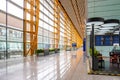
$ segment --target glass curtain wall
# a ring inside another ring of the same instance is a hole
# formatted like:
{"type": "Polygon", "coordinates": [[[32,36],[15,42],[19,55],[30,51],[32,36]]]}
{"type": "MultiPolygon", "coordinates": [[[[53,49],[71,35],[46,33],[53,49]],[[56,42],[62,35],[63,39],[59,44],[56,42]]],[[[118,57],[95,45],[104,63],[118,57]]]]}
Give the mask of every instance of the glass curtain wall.
{"type": "MultiPolygon", "coordinates": [[[[76,42],[79,48],[82,43],[82,41],[77,31],[74,27],[74,26],[67,15],[65,11],[61,6],[57,0],[41,0],[39,1],[40,3],[39,20],[38,37],[38,49],[43,48],[44,48],[47,46],[49,46],[49,48],[57,48],[66,49],[67,47],[71,47],[71,44],[74,42],[76,42]],[[58,5],[54,5],[56,4],[56,1],[58,5]],[[57,14],[56,16],[54,15],[57,14]]],[[[24,0],[0,0],[0,3],[2,3],[0,6],[0,59],[10,58],[15,57],[19,57],[23,55],[23,18],[24,0]]],[[[27,17],[28,21],[30,18],[30,14],[28,14],[27,17]]],[[[29,9],[30,5],[30,4],[28,4],[27,6],[29,9]]],[[[27,37],[31,36],[28,33],[27,37]]],[[[29,25],[28,23],[27,25],[29,25]]],[[[28,40],[29,42],[29,39],[28,40]]]]}
{"type": "Polygon", "coordinates": [[[40,0],[40,18],[39,22],[38,37],[38,48],[46,48],[46,46],[49,46],[49,48],[54,48],[54,4],[52,0],[40,0]]]}
{"type": "Polygon", "coordinates": [[[56,5],[57,0],[40,0],[40,18],[39,23],[38,38],[38,48],[45,48],[47,44],[48,46],[49,44],[50,48],[55,48],[66,49],[67,47],[71,47],[71,45],[74,41],[75,42],[77,43],[78,41],[78,45],[79,47],[81,43],[82,45],[82,41],[79,35],[78,34],[78,33],[71,22],[67,15],[59,3],[59,6],[58,4],[56,5]],[[58,48],[57,46],[58,43],[58,48]]]}
{"type": "Polygon", "coordinates": [[[0,5],[0,59],[2,59],[14,57],[18,57],[22,56],[23,52],[23,0],[0,0],[0,3],[3,3],[1,4],[0,5]]]}
{"type": "MultiPolygon", "coordinates": [[[[27,0],[0,0],[0,40],[0,75],[7,73],[5,72],[10,72],[16,70],[10,67],[10,66],[18,63],[23,62],[24,59],[22,59],[24,49],[23,51],[24,46],[25,47],[23,43],[24,31],[25,30],[24,28],[27,28],[28,31],[26,35],[27,49],[29,48],[30,44],[30,37],[31,39],[30,32],[31,26],[30,22],[27,22],[26,27],[23,24],[25,20],[31,20],[31,16],[32,14],[28,13],[30,12],[26,13],[26,19],[24,15],[25,10],[26,10],[24,6],[24,2],[27,1],[27,0]]],[[[67,15],[64,9],[63,9],[58,1],[59,0],[39,0],[40,5],[39,8],[39,20],[38,37],[38,44],[37,48],[40,49],[46,48],[46,46],[49,46],[49,48],[54,48],[67,49],[67,47],[71,47],[72,42],[76,42],[79,48],[82,42],[82,41],[78,33],[74,27],[74,26],[67,15]]],[[[28,10],[30,9],[32,4],[29,3],[30,0],[29,0],[28,1],[26,6],[28,10]]],[[[34,17],[32,17],[34,21],[36,16],[34,17]]],[[[35,5],[33,8],[33,12],[35,7],[35,5]]],[[[33,0],[35,1],[37,0],[33,0]]]]}

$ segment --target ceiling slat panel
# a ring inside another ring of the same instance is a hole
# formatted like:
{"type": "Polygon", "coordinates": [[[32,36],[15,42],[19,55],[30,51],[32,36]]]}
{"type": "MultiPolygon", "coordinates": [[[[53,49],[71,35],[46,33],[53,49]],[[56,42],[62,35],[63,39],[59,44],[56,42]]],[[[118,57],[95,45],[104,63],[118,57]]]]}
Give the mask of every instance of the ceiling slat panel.
{"type": "MultiPolygon", "coordinates": [[[[116,19],[120,20],[120,0],[88,0],[88,18],[95,17],[101,17],[105,19],[116,19]]],[[[105,33],[113,33],[114,30],[108,30],[110,31],[105,31],[105,33]]],[[[100,29],[99,32],[101,32],[100,29]]]]}
{"type": "Polygon", "coordinates": [[[59,0],[62,4],[64,8],[68,14],[72,21],[78,31],[82,38],[84,37],[84,33],[83,35],[85,29],[85,25],[86,15],[85,11],[86,13],[86,6],[85,8],[86,4],[86,0],[59,0]]]}
{"type": "Polygon", "coordinates": [[[104,11],[102,12],[112,11],[116,11],[120,10],[120,5],[117,5],[113,6],[109,6],[105,7],[107,6],[95,7],[96,8],[93,7],[88,9],[88,12],[95,12],[93,11],[97,12],[102,11],[100,12],[104,11]]]}
{"type": "Polygon", "coordinates": [[[102,0],[94,1],[90,2],[90,0],[87,1],[89,1],[88,6],[88,7],[99,6],[103,6],[116,5],[120,4],[120,0],[104,0],[100,1],[102,0]]]}

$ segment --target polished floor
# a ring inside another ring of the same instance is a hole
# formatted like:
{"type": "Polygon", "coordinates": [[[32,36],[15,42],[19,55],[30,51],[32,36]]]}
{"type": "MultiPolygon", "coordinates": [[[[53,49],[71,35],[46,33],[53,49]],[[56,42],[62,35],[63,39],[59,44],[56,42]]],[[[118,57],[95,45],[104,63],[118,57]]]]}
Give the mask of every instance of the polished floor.
{"type": "Polygon", "coordinates": [[[0,80],[120,80],[120,77],[118,76],[113,76],[95,75],[89,75],[87,74],[87,70],[88,68],[86,63],[83,59],[83,54],[82,49],[80,49],[76,51],[66,51],[68,52],[63,51],[58,54],[54,54],[43,57],[30,57],[17,59],[17,58],[15,59],[0,61],[0,80]],[[6,66],[8,67],[5,67],[6,66]]]}

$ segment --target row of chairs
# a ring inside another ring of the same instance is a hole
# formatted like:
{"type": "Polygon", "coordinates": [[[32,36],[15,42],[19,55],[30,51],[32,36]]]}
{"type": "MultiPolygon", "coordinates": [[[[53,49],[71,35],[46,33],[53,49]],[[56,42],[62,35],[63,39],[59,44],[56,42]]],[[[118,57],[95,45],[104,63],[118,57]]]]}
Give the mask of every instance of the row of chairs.
{"type": "Polygon", "coordinates": [[[110,57],[110,63],[115,64],[119,65],[118,66],[119,68],[120,62],[120,54],[119,53],[111,52],[109,53],[110,57]]]}

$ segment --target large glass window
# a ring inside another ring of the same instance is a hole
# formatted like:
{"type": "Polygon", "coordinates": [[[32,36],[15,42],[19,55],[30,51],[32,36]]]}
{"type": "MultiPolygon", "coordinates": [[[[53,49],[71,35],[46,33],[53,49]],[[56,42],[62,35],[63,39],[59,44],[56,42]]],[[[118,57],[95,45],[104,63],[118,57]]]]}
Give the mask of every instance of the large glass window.
{"type": "MultiPolygon", "coordinates": [[[[35,20],[37,17],[35,14],[33,16],[31,12],[30,11],[32,10],[31,7],[33,7],[33,11],[33,13],[36,13],[35,10],[36,7],[29,3],[33,0],[27,0],[29,1],[27,2],[26,0],[0,0],[0,39],[0,61],[5,61],[4,63],[5,66],[6,64],[6,59],[15,58],[13,59],[21,58],[23,55],[23,51],[24,43],[23,38],[25,35],[22,34],[25,32],[26,32],[26,41],[25,39],[27,51],[29,48],[30,50],[31,44],[30,37],[30,32],[32,32],[31,34],[33,34],[35,33],[30,30],[31,28],[31,22],[33,22],[33,25],[36,26],[36,24],[34,24],[35,20]],[[28,3],[25,5],[28,7],[24,8],[24,2],[28,3]],[[33,17],[33,21],[29,21],[31,17],[33,17]],[[24,12],[22,11],[25,11],[25,15],[23,14],[24,12]],[[26,31],[23,30],[26,28],[26,31]],[[7,1],[7,3],[5,2],[7,1]],[[25,23],[27,24],[24,24],[25,23]]],[[[79,36],[76,39],[76,35],[77,33],[74,27],[68,17],[66,16],[65,15],[64,9],[61,9],[60,5],[54,5],[56,4],[55,1],[57,0],[38,0],[40,1],[39,12],[39,20],[38,37],[38,49],[49,48],[59,48],[63,49],[65,46],[70,45],[71,45],[72,42],[80,41],[78,40],[79,36]]],[[[36,28],[33,27],[34,32],[35,30],[36,28]]],[[[6,70],[6,66],[5,68],[4,70],[6,70]]],[[[35,1],[37,0],[34,0],[35,1]]]]}
{"type": "Polygon", "coordinates": [[[6,0],[0,0],[0,4],[1,2],[0,6],[0,10],[5,11],[6,11],[6,0]]]}
{"type": "Polygon", "coordinates": [[[42,41],[43,37],[42,36],[38,36],[38,43],[44,43],[42,42],[43,40],[42,41]]]}
{"type": "Polygon", "coordinates": [[[6,40],[6,28],[4,27],[0,27],[0,40],[6,40]]]}
{"type": "MultiPolygon", "coordinates": [[[[54,11],[52,7],[52,6],[55,4],[51,3],[51,1],[40,0],[40,16],[39,14],[40,18],[39,22],[40,20],[39,24],[40,28],[39,26],[39,32],[38,30],[39,35],[42,34],[41,38],[41,40],[39,36],[39,39],[40,42],[38,43],[40,43],[42,39],[44,41],[41,43],[44,43],[42,47],[45,48],[48,44],[49,46],[49,48],[53,48],[54,46],[54,32],[53,34],[54,30],[54,18],[53,14],[54,16],[54,11]]],[[[41,47],[40,45],[39,47],[41,47]]]]}
{"type": "Polygon", "coordinates": [[[5,59],[5,57],[8,58],[12,58],[13,56],[15,57],[22,56],[23,52],[23,19],[22,21],[23,17],[23,0],[13,0],[9,1],[7,0],[7,12],[6,9],[6,0],[0,0],[0,4],[1,2],[0,7],[0,49],[2,49],[3,50],[4,48],[4,56],[3,54],[1,59],[5,59]],[[8,13],[7,15],[5,14],[8,13]],[[7,54],[6,52],[7,50],[7,54]]]}
{"type": "Polygon", "coordinates": [[[23,7],[24,1],[25,0],[10,0],[13,2],[22,7],[23,7]]]}
{"type": "Polygon", "coordinates": [[[18,41],[19,39],[19,43],[20,42],[24,41],[21,39],[23,39],[22,34],[24,32],[12,29],[9,29],[8,27],[7,32],[8,36],[7,34],[8,38],[8,41],[18,41]]]}
{"type": "Polygon", "coordinates": [[[9,13],[22,19],[23,19],[23,10],[20,8],[16,6],[9,2],[8,3],[8,13],[9,13]]]}

